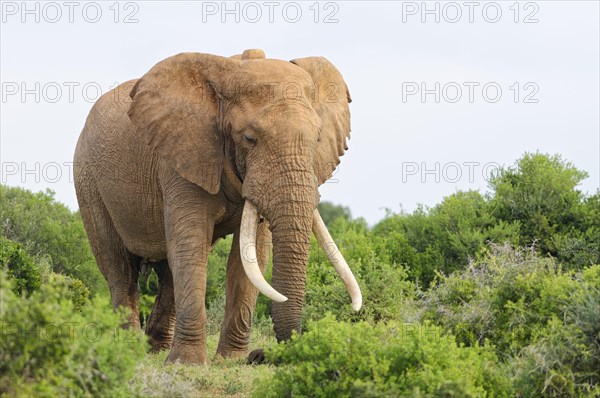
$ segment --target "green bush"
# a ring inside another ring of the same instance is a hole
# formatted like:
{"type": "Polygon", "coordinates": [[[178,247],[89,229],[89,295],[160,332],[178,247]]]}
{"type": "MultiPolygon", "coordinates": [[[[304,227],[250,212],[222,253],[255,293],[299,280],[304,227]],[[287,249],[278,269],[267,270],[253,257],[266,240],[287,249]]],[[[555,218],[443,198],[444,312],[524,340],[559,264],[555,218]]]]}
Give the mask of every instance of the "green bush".
{"type": "Polygon", "coordinates": [[[88,287],[79,280],[68,276],[54,273],[49,270],[49,265],[45,263],[43,259],[37,261],[30,256],[22,249],[20,244],[11,241],[3,237],[0,237],[0,272],[5,271],[15,294],[19,296],[24,293],[28,296],[35,291],[39,290],[40,286],[47,283],[63,286],[66,292],[66,297],[71,300],[76,310],[79,310],[88,303],[90,294],[88,287]]]}
{"type": "Polygon", "coordinates": [[[139,299],[138,306],[139,304],[139,313],[140,325],[144,328],[149,317],[158,292],[158,277],[150,263],[142,262],[138,279],[139,299]]]}
{"type": "Polygon", "coordinates": [[[457,345],[452,336],[443,334],[441,328],[427,324],[380,323],[374,326],[365,322],[352,324],[338,321],[331,315],[319,321],[310,323],[307,331],[300,336],[294,335],[290,341],[276,346],[266,351],[266,361],[278,365],[274,374],[264,377],[258,381],[255,396],[268,397],[296,396],[301,397],[334,397],[343,396],[366,397],[493,397],[512,396],[511,386],[507,375],[498,368],[498,361],[493,351],[487,347],[464,347],[457,345]]]}
{"type": "Polygon", "coordinates": [[[146,345],[141,336],[120,327],[125,321],[125,313],[115,314],[105,298],[97,297],[88,305],[77,306],[83,301],[72,297],[81,296],[83,284],[73,283],[63,276],[54,275],[28,298],[15,295],[10,282],[4,272],[0,272],[0,296],[2,304],[0,308],[0,395],[12,397],[23,396],[115,396],[126,392],[127,382],[132,375],[136,364],[145,355],[146,345]]]}
{"type": "Polygon", "coordinates": [[[471,264],[466,270],[447,276],[441,276],[435,285],[426,294],[422,304],[423,318],[437,323],[452,331],[459,341],[467,345],[483,344],[487,340],[494,344],[501,355],[516,355],[523,348],[533,342],[535,336],[553,316],[561,316],[564,301],[578,290],[579,284],[570,273],[563,272],[555,260],[548,258],[540,258],[531,250],[514,250],[509,246],[492,246],[492,251],[482,259],[471,264]]]}
{"type": "Polygon", "coordinates": [[[225,295],[225,288],[227,264],[232,243],[233,237],[230,235],[220,240],[213,247],[209,256],[207,277],[206,300],[207,303],[211,303],[221,298],[225,295]]]}
{"type": "Polygon", "coordinates": [[[63,291],[65,295],[65,298],[70,299],[73,305],[73,309],[77,311],[82,311],[86,305],[90,304],[90,290],[84,283],[77,279],[67,276],[59,274],[51,273],[49,277],[42,282],[45,284],[49,284],[63,291]]]}
{"type": "Polygon", "coordinates": [[[496,220],[490,213],[488,204],[483,196],[473,190],[467,192],[458,192],[445,198],[442,203],[430,209],[420,207],[411,214],[402,214],[390,215],[375,226],[372,232],[375,237],[382,241],[383,249],[392,262],[406,266],[411,280],[416,281],[425,288],[433,281],[437,272],[448,274],[456,270],[463,269],[469,259],[475,257],[488,242],[502,243],[506,242],[517,243],[519,239],[518,234],[518,224],[496,220]]]}
{"type": "MultiPolygon", "coordinates": [[[[586,199],[583,193],[575,188],[589,175],[584,171],[578,170],[573,164],[562,159],[560,155],[551,156],[539,153],[527,153],[518,160],[516,168],[504,168],[491,178],[490,183],[492,195],[489,201],[492,215],[497,219],[507,222],[518,221],[520,228],[520,245],[530,245],[534,243],[541,252],[557,257],[571,246],[567,241],[580,237],[592,226],[598,227],[600,208],[598,194],[586,199]]],[[[593,262],[598,262],[597,256],[593,262]]]]}
{"type": "Polygon", "coordinates": [[[557,155],[531,154],[526,153],[517,162],[518,168],[503,168],[489,180],[491,191],[486,197],[475,191],[458,192],[445,198],[441,203],[431,208],[419,207],[412,213],[390,214],[373,228],[371,234],[382,241],[382,247],[385,253],[379,253],[379,257],[389,257],[392,263],[405,266],[410,279],[427,288],[438,272],[448,274],[461,269],[489,243],[503,244],[507,242],[517,246],[534,245],[540,253],[549,254],[557,258],[568,268],[576,270],[600,262],[600,193],[587,197],[575,188],[588,175],[557,155]]]}
{"type": "Polygon", "coordinates": [[[9,277],[13,278],[13,288],[15,293],[19,295],[24,292],[28,295],[40,288],[41,278],[40,270],[32,257],[27,254],[22,248],[20,244],[11,241],[1,236],[0,237],[0,272],[3,270],[7,271],[9,277]]]}
{"type": "Polygon", "coordinates": [[[70,211],[65,205],[56,201],[52,191],[33,193],[25,189],[0,185],[0,206],[1,234],[10,240],[20,243],[25,251],[35,258],[47,257],[53,271],[67,275],[80,280],[95,294],[107,292],[107,285],[99,270],[93,257],[79,213],[70,211]]]}
{"type": "Polygon", "coordinates": [[[510,362],[510,367],[514,373],[515,383],[522,396],[534,396],[541,392],[548,396],[558,397],[571,396],[597,396],[600,386],[600,314],[600,266],[596,265],[585,270],[576,276],[577,290],[568,295],[562,302],[560,314],[553,314],[545,326],[535,337],[535,341],[510,362]]]}
{"type": "Polygon", "coordinates": [[[600,191],[596,194],[586,198],[578,209],[576,228],[574,228],[567,234],[555,234],[551,243],[556,249],[557,253],[556,257],[563,263],[573,269],[578,270],[591,265],[600,263],[600,229],[600,191]]]}
{"type": "Polygon", "coordinates": [[[491,252],[484,258],[471,264],[466,270],[447,276],[441,276],[425,295],[411,306],[419,314],[412,318],[433,322],[452,332],[460,343],[470,346],[492,344],[505,366],[512,374],[511,379],[519,396],[587,396],[596,392],[600,387],[600,312],[600,265],[589,267],[578,273],[563,270],[554,258],[542,258],[531,249],[514,250],[508,246],[492,247],[491,252]]]}
{"type": "Polygon", "coordinates": [[[349,295],[331,263],[315,239],[311,240],[310,258],[307,270],[306,302],[303,315],[304,322],[320,319],[329,311],[333,311],[339,320],[363,320],[374,321],[397,319],[404,309],[404,304],[415,294],[415,285],[408,280],[406,270],[400,265],[394,265],[388,259],[379,257],[377,244],[370,237],[364,220],[349,221],[340,218],[333,222],[330,228],[332,234],[358,282],[363,296],[363,307],[359,313],[352,311],[349,295]]]}

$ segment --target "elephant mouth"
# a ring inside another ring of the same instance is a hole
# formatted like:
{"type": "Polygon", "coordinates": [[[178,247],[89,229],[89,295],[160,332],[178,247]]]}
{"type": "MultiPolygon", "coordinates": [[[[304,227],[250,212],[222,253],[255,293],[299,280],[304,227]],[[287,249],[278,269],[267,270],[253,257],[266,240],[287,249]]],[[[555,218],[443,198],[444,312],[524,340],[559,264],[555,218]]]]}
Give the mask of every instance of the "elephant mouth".
{"type": "MultiPolygon", "coordinates": [[[[257,208],[250,200],[246,200],[244,206],[241,222],[240,231],[240,250],[243,268],[248,278],[255,287],[262,293],[271,299],[276,302],[285,302],[288,298],[276,291],[265,279],[259,267],[256,252],[256,235],[260,216],[257,208]]],[[[362,294],[355,278],[346,261],[332,238],[323,221],[317,209],[315,209],[313,215],[313,223],[312,230],[322,248],[332,264],[345,286],[351,298],[352,307],[355,311],[359,311],[362,306],[362,294]]]]}

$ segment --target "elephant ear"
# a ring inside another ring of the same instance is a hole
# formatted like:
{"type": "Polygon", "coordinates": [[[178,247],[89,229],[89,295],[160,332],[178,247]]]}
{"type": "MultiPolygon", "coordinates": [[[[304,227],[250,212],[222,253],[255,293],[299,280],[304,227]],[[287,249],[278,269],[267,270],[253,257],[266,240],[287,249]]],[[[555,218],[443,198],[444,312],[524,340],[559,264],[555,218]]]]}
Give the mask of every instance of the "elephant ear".
{"type": "Polygon", "coordinates": [[[130,120],[141,132],[147,144],[156,149],[160,156],[177,172],[183,177],[201,187],[211,194],[215,194],[219,191],[223,162],[223,139],[219,123],[219,107],[218,90],[224,77],[238,65],[239,61],[207,54],[193,53],[182,53],[166,59],[158,63],[137,82],[130,93],[132,100],[128,113],[130,120]]]}
{"type": "Polygon", "coordinates": [[[342,76],[333,64],[323,57],[309,57],[291,60],[291,62],[307,71],[314,81],[315,93],[312,105],[322,121],[322,128],[315,158],[315,173],[320,185],[330,178],[334,170],[340,162],[340,158],[348,148],[347,141],[350,137],[350,114],[348,104],[352,101],[346,84],[342,76]]]}

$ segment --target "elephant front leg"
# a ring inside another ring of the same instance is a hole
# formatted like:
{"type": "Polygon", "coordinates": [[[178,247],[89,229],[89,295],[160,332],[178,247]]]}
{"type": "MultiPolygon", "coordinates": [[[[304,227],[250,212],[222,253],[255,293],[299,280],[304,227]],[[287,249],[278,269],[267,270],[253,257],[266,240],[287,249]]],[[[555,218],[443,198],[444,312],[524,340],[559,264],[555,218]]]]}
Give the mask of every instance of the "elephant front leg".
{"type": "MultiPolygon", "coordinates": [[[[239,230],[234,235],[232,246],[227,266],[226,289],[226,301],[225,316],[221,331],[220,339],[216,353],[224,357],[241,357],[246,356],[250,337],[251,325],[258,292],[246,276],[241,262],[239,242],[239,230]]],[[[269,258],[271,239],[271,234],[268,226],[268,222],[264,221],[259,225],[257,233],[257,246],[256,250],[259,266],[263,274],[269,258]]]]}
{"type": "Polygon", "coordinates": [[[166,219],[168,260],[172,275],[176,316],[173,343],[166,361],[171,362],[178,361],[185,364],[207,364],[206,345],[206,322],[205,299],[208,255],[211,247],[213,225],[207,226],[206,213],[200,210],[191,212],[187,208],[185,213],[170,215],[166,219]]]}

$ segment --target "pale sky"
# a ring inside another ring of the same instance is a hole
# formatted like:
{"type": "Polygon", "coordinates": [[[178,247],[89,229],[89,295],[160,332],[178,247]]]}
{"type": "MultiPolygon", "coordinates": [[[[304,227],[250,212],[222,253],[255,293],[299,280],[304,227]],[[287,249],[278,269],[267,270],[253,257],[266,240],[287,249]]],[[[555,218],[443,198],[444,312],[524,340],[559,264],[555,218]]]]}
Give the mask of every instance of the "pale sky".
{"type": "Polygon", "coordinates": [[[229,56],[250,48],[262,48],[270,58],[290,59],[319,54],[331,60],[343,74],[352,95],[352,140],[333,181],[320,188],[322,199],[349,206],[354,216],[365,217],[371,225],[383,217],[386,209],[412,211],[420,203],[431,206],[458,190],[487,190],[485,175],[501,164],[510,165],[525,152],[558,153],[591,175],[579,188],[592,194],[600,187],[599,64],[599,5],[598,1],[473,2],[343,2],[205,2],[177,1],[93,2],[42,2],[2,1],[0,56],[2,91],[0,119],[2,183],[37,190],[51,188],[58,199],[73,209],[78,208],[69,170],[76,141],[95,98],[117,84],[142,75],[158,61],[180,52],[202,52],[229,56]]]}

